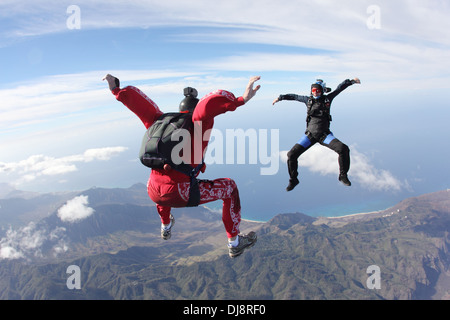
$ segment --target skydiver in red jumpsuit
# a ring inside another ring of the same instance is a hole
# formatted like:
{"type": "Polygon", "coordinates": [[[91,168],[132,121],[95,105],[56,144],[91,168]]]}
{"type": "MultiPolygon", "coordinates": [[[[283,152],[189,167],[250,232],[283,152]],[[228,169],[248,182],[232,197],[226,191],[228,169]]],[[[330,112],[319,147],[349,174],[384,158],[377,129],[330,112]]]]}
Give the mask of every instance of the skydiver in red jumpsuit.
{"type": "MultiPolygon", "coordinates": [[[[219,200],[223,200],[222,219],[227,235],[230,258],[238,256],[246,249],[254,245],[257,239],[256,233],[240,234],[241,208],[239,194],[235,181],[229,178],[221,178],[210,181],[199,180],[200,196],[200,204],[219,200]]],[[[251,78],[242,96],[237,98],[233,93],[223,90],[218,90],[207,95],[200,100],[192,97],[186,97],[180,104],[180,112],[187,111],[193,111],[192,118],[194,125],[191,131],[193,150],[195,141],[194,134],[198,134],[201,127],[202,155],[205,153],[213,126],[215,117],[226,112],[235,110],[249,101],[259,89],[259,85],[253,88],[254,83],[261,78],[257,76],[251,78]]],[[[171,213],[171,208],[185,207],[188,201],[189,195],[190,178],[181,172],[167,168],[164,169],[152,169],[147,186],[148,195],[156,204],[157,210],[161,218],[161,237],[166,240],[170,238],[175,219],[171,213]]],[[[134,86],[120,87],[119,79],[109,74],[102,79],[107,81],[112,94],[129,109],[137,115],[147,130],[163,113],[155,102],[134,86]]],[[[201,163],[194,158],[192,164],[193,168],[201,163]]]]}

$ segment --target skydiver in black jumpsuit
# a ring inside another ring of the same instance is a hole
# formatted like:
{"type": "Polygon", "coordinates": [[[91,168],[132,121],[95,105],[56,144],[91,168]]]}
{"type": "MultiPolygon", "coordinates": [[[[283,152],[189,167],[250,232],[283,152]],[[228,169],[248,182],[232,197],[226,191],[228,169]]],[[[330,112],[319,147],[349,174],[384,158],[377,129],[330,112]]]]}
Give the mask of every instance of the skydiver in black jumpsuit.
{"type": "Polygon", "coordinates": [[[350,166],[350,151],[347,145],[335,138],[330,130],[331,115],[330,112],[331,103],[336,96],[348,87],[356,83],[361,84],[360,79],[356,78],[352,80],[348,79],[344,81],[332,92],[328,94],[323,94],[332,90],[326,87],[322,80],[317,80],[317,82],[311,85],[311,96],[303,96],[295,94],[291,94],[281,95],[274,100],[273,104],[283,100],[294,100],[305,103],[307,107],[307,128],[303,136],[293,147],[287,154],[288,158],[287,162],[290,179],[286,190],[291,191],[299,184],[298,175],[298,158],[307,150],[317,142],[325,146],[338,153],[339,157],[338,159],[340,171],[339,180],[347,186],[352,185],[347,176],[350,166]]]}

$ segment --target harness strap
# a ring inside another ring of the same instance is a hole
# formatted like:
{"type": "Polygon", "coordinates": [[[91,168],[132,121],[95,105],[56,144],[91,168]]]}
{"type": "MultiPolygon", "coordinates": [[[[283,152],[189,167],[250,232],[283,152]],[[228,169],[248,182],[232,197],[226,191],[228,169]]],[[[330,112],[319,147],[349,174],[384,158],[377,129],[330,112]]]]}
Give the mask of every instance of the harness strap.
{"type": "Polygon", "coordinates": [[[307,107],[308,107],[307,111],[307,115],[306,122],[309,123],[312,117],[322,118],[326,118],[330,121],[332,121],[332,116],[331,116],[329,108],[323,108],[323,106],[325,106],[328,104],[330,104],[330,100],[326,97],[324,101],[318,102],[321,104],[322,108],[318,109],[311,110],[313,105],[314,105],[314,99],[310,97],[307,103],[307,107]]]}
{"type": "Polygon", "coordinates": [[[197,178],[196,177],[198,173],[204,165],[204,161],[201,161],[203,162],[194,168],[193,169],[190,165],[184,164],[179,165],[172,168],[190,177],[190,186],[188,203],[187,203],[186,207],[195,207],[199,205],[200,201],[200,195],[199,182],[197,178]]]}

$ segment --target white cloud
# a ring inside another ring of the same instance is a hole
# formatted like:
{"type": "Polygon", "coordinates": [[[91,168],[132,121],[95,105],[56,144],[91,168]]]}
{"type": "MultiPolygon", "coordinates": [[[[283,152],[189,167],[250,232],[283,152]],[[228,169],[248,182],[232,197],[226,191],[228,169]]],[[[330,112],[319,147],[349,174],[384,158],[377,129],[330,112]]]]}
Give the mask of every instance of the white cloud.
{"type": "MultiPolygon", "coordinates": [[[[398,191],[409,186],[405,183],[399,180],[389,171],[382,169],[378,169],[370,162],[369,158],[362,153],[357,151],[355,147],[351,147],[351,167],[349,173],[349,177],[352,182],[356,182],[366,189],[380,191],[398,191]]],[[[325,147],[316,144],[303,154],[299,159],[299,167],[307,168],[309,171],[323,175],[333,175],[337,176],[339,174],[338,155],[333,151],[325,147]]],[[[281,161],[287,161],[287,151],[280,152],[281,161]]]]}
{"type": "Polygon", "coordinates": [[[78,222],[88,217],[93,214],[95,210],[89,207],[88,196],[81,195],[70,200],[58,210],[57,216],[64,222],[68,222],[72,223],[74,222],[78,222]]]}
{"type": "Polygon", "coordinates": [[[144,80],[150,82],[158,78],[161,82],[156,86],[145,85],[144,89],[148,89],[151,94],[181,94],[186,81],[201,81],[201,78],[195,79],[201,72],[182,72],[170,70],[98,70],[96,71],[40,77],[24,82],[8,84],[11,87],[0,90],[0,116],[0,133],[5,134],[13,133],[18,134],[25,131],[61,126],[66,127],[68,123],[79,123],[83,124],[91,122],[118,121],[123,114],[118,112],[117,103],[108,89],[108,84],[101,79],[107,72],[116,75],[123,80],[124,85],[135,84],[144,80]],[[164,85],[163,81],[170,81],[164,85]]]}
{"type": "Polygon", "coordinates": [[[64,237],[65,228],[58,227],[53,230],[49,231],[43,227],[39,227],[36,223],[30,222],[27,226],[14,230],[11,228],[7,231],[5,237],[0,239],[0,259],[7,259],[11,260],[16,259],[25,259],[40,258],[44,257],[46,253],[50,253],[54,255],[67,251],[67,245],[65,244],[64,237]]]}
{"type": "Polygon", "coordinates": [[[83,154],[74,155],[58,158],[42,155],[34,155],[27,158],[27,159],[16,162],[0,162],[0,174],[13,174],[20,177],[12,184],[20,184],[25,182],[34,180],[39,177],[44,176],[50,176],[61,175],[76,171],[78,170],[76,166],[76,162],[106,161],[128,149],[125,147],[117,146],[119,147],[110,147],[91,149],[86,150],[83,154]]]}
{"type": "Polygon", "coordinates": [[[398,191],[402,189],[408,185],[402,182],[393,176],[391,172],[383,169],[376,169],[370,162],[367,156],[353,149],[351,153],[352,163],[351,173],[359,183],[369,189],[377,190],[392,191],[398,191]]]}

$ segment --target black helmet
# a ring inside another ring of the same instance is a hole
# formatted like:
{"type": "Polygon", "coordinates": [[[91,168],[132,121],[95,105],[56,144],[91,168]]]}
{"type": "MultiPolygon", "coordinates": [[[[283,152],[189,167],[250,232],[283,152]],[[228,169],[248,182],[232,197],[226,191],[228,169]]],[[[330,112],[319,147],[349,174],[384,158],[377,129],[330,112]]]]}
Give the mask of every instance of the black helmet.
{"type": "Polygon", "coordinates": [[[198,92],[195,88],[187,87],[188,88],[184,88],[184,94],[185,98],[180,102],[179,109],[180,112],[187,112],[185,111],[192,112],[195,108],[196,106],[199,101],[199,99],[197,99],[198,92]]]}

